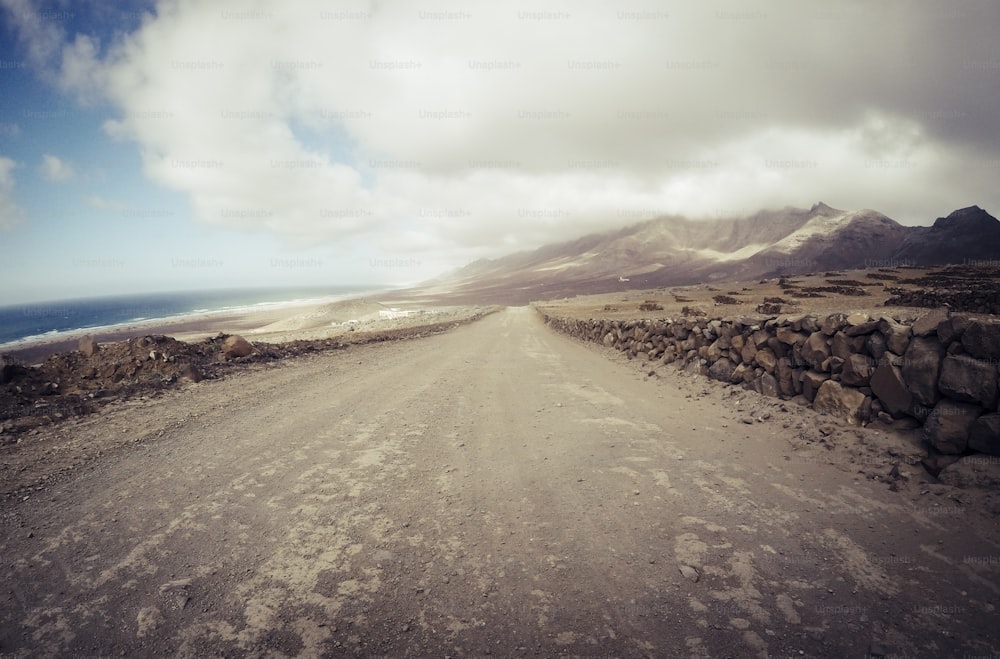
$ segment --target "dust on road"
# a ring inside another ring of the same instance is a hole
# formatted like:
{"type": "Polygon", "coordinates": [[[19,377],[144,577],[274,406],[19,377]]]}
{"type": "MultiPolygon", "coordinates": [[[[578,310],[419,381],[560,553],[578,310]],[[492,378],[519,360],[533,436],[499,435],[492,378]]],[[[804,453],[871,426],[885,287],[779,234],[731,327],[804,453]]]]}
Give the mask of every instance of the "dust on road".
{"type": "MultiPolygon", "coordinates": [[[[346,655],[863,656],[868,653],[932,657],[1000,654],[996,622],[998,534],[995,518],[932,493],[897,492],[830,462],[827,449],[791,450],[787,427],[799,418],[775,408],[771,423],[744,425],[732,389],[680,377],[649,378],[601,350],[554,333],[528,308],[513,308],[443,335],[301,358],[270,370],[195,384],[150,403],[124,407],[72,428],[75,443],[139,431],[143,439],[109,453],[51,486],[4,505],[1,554],[7,576],[0,600],[0,654],[9,655],[341,656],[346,655]]],[[[801,410],[807,424],[818,418],[801,410]]]]}

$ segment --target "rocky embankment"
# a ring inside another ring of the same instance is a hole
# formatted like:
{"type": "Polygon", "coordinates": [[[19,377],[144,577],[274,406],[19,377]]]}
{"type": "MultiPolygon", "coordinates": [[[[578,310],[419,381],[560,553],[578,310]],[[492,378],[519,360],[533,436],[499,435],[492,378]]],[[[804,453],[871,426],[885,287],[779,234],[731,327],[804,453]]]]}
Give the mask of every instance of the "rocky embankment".
{"type": "Polygon", "coordinates": [[[995,462],[972,454],[1000,455],[1000,414],[998,408],[998,365],[1000,361],[1000,318],[935,310],[908,324],[885,315],[875,319],[864,313],[850,314],[710,318],[699,310],[685,308],[684,318],[649,320],[569,319],[542,313],[549,325],[572,336],[612,347],[647,363],[674,364],[684,370],[754,390],[766,396],[795,400],[859,426],[874,421],[920,424],[929,449],[928,468],[932,473],[964,456],[969,465],[995,462]]]}

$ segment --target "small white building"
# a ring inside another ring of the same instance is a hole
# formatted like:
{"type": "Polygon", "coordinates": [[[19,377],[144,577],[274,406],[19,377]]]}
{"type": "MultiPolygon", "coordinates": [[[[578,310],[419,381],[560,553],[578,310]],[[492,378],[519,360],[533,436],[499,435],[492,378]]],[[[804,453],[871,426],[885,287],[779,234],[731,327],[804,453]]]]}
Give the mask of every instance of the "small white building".
{"type": "Polygon", "coordinates": [[[404,318],[409,316],[416,312],[408,310],[399,310],[395,308],[384,310],[380,310],[379,315],[380,319],[389,319],[404,318]]]}

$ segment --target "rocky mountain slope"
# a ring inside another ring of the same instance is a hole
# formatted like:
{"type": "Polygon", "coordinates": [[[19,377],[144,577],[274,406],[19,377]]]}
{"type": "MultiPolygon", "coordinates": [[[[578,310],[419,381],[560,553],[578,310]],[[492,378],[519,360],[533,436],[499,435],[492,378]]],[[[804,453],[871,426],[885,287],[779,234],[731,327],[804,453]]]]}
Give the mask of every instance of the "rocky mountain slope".
{"type": "Polygon", "coordinates": [[[958,263],[997,258],[1000,253],[1000,222],[978,206],[959,210],[927,227],[907,227],[874,210],[842,211],[819,202],[808,210],[791,208],[761,211],[749,217],[696,221],[676,216],[662,217],[619,229],[496,259],[479,260],[435,282],[429,288],[495,301],[520,302],[584,293],[598,293],[637,287],[671,286],[727,279],[746,279],[850,268],[958,263]]]}

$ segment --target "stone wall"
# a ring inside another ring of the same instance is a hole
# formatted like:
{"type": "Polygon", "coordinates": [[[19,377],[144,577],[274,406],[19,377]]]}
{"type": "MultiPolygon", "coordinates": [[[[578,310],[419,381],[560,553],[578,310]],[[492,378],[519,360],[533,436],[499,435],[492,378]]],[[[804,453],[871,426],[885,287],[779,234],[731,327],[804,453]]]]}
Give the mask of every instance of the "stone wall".
{"type": "Polygon", "coordinates": [[[921,423],[926,440],[940,453],[959,455],[971,450],[1000,456],[1000,409],[998,405],[998,379],[1000,360],[1000,319],[953,313],[940,309],[929,313],[909,324],[887,316],[852,315],[713,318],[703,316],[653,320],[577,320],[541,314],[550,326],[569,335],[615,348],[634,358],[652,363],[675,364],[679,368],[754,390],[765,395],[787,399],[802,397],[815,409],[863,426],[876,418],[887,423],[907,417],[921,423]]]}

